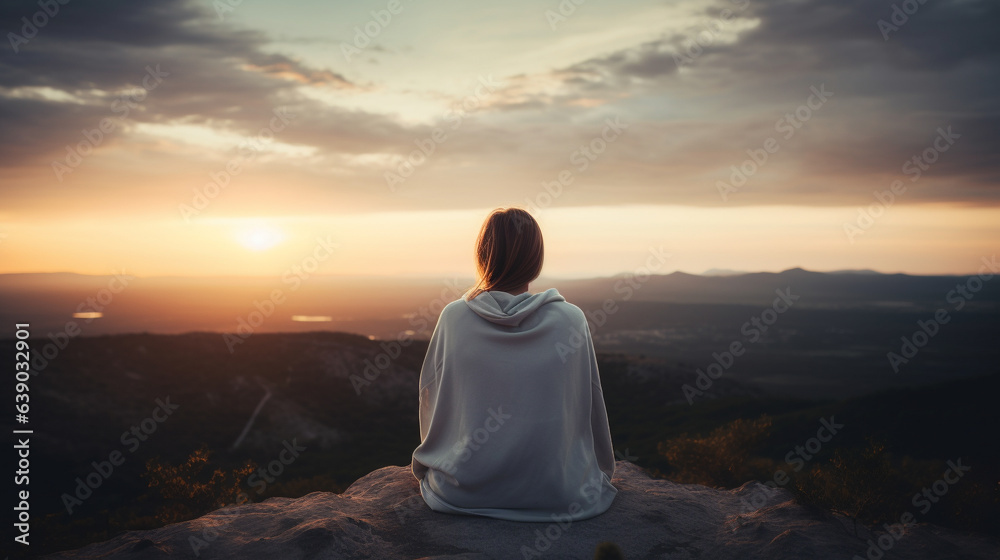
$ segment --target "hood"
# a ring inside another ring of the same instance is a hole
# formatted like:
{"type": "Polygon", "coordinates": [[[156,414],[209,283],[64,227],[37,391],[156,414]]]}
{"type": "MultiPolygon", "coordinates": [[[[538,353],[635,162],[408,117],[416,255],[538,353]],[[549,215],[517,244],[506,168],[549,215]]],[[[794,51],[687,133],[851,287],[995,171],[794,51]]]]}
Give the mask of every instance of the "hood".
{"type": "Polygon", "coordinates": [[[550,302],[565,301],[564,297],[553,287],[545,291],[535,294],[525,293],[514,295],[500,291],[483,292],[473,299],[465,301],[473,311],[488,321],[505,326],[516,326],[542,306],[550,302]]]}

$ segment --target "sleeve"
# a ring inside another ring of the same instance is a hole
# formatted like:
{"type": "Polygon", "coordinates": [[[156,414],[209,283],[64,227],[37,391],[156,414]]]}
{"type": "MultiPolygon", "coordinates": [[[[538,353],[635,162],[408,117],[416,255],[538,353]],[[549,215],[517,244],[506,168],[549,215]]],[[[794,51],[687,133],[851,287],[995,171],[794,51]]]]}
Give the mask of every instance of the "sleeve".
{"type": "Polygon", "coordinates": [[[437,404],[437,382],[443,356],[444,330],[443,326],[444,314],[442,313],[432,333],[421,368],[418,385],[419,425],[421,441],[426,438],[430,422],[437,404]]]}
{"type": "Polygon", "coordinates": [[[429,468],[417,459],[418,451],[424,449],[438,403],[439,385],[439,372],[441,365],[443,342],[443,335],[440,317],[428,343],[427,350],[421,368],[418,385],[418,412],[420,436],[421,443],[415,450],[411,458],[411,471],[418,480],[422,480],[429,468]]]}
{"type": "Polygon", "coordinates": [[[608,475],[609,479],[613,477],[615,469],[615,458],[606,407],[604,399],[596,356],[589,328],[585,328],[591,376],[591,392],[592,396],[591,415],[591,427],[593,435],[595,452],[599,468],[608,475]]]}

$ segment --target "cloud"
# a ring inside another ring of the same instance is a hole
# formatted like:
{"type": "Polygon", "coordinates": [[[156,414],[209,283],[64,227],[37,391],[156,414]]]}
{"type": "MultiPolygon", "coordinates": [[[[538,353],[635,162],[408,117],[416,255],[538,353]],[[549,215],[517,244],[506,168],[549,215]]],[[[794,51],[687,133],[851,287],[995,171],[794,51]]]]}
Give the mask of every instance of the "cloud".
{"type": "MultiPolygon", "coordinates": [[[[10,49],[0,57],[0,167],[44,166],[112,112],[111,103],[140,86],[148,65],[171,74],[128,115],[131,122],[194,125],[240,133],[259,131],[277,105],[288,105],[301,118],[281,134],[281,143],[311,147],[309,162],[286,177],[313,195],[335,197],[344,192],[374,204],[418,204],[424,207],[458,207],[523,200],[570,163],[570,155],[598,135],[605,119],[617,116],[631,124],[628,132],[577,178],[557,204],[571,205],[649,202],[711,206],[721,204],[715,185],[775,132],[775,122],[807,102],[811,87],[823,84],[836,93],[773,157],[731,204],[788,204],[821,205],[868,203],[872,191],[901,173],[901,163],[927,147],[938,127],[952,126],[963,137],[907,195],[905,201],[1000,202],[997,86],[1000,82],[999,5],[982,0],[927,1],[885,40],[877,21],[892,19],[894,1],[740,0],[713,3],[689,24],[664,26],[662,35],[637,37],[631,46],[560,63],[547,72],[513,73],[453,131],[444,117],[417,125],[393,115],[346,108],[349,101],[386,85],[360,85],[331,68],[316,68],[275,50],[267,34],[220,23],[208,6],[180,0],[68,2],[16,55],[10,49]],[[382,179],[386,163],[409,153],[437,127],[444,127],[450,137],[393,198],[382,179]],[[303,88],[313,88],[337,94],[324,97],[303,95],[303,88]]],[[[0,7],[2,21],[16,22],[38,10],[36,3],[19,0],[0,7]]],[[[189,164],[227,156],[190,149],[189,164]]],[[[438,66],[409,52],[397,54],[434,73],[438,66]]],[[[125,134],[115,134],[103,146],[136,141],[125,134]]],[[[175,154],[144,155],[149,162],[171,162],[175,154]]],[[[418,92],[432,99],[438,92],[418,92]]]]}
{"type": "MultiPolygon", "coordinates": [[[[276,105],[306,103],[294,90],[303,85],[348,90],[356,86],[333,70],[312,68],[284,55],[264,52],[268,39],[259,32],[234,29],[219,23],[203,7],[180,0],[69,2],[26,43],[19,45],[19,53],[7,49],[0,62],[0,125],[5,133],[0,140],[0,164],[25,164],[25,158],[44,160],[62,152],[66,144],[75,144],[84,128],[96,128],[102,118],[123,116],[112,105],[123,96],[139,90],[149,67],[158,68],[167,76],[127,116],[135,122],[166,122],[178,120],[255,131],[276,105]],[[87,100],[85,105],[47,96],[13,95],[17,92],[44,90],[87,100]]],[[[18,21],[40,9],[34,1],[6,3],[0,10],[3,21],[18,21]]]]}
{"type": "Polygon", "coordinates": [[[718,204],[711,185],[725,177],[768,137],[776,137],[775,122],[807,102],[811,86],[827,85],[836,95],[787,141],[751,184],[741,201],[750,203],[847,204],[865,200],[884,178],[901,175],[901,164],[928,147],[939,127],[951,126],[964,137],[910,192],[907,200],[999,202],[1000,138],[991,128],[1000,113],[1000,99],[993,94],[1000,83],[1000,4],[984,1],[925,2],[903,22],[893,11],[900,1],[742,1],[715,3],[689,28],[558,68],[546,74],[519,77],[502,95],[511,101],[500,108],[514,112],[544,111],[575,122],[586,121],[585,115],[619,113],[638,123],[629,138],[644,137],[634,153],[614,155],[601,165],[622,182],[636,184],[636,198],[699,204],[718,204]],[[879,27],[879,20],[901,23],[886,41],[879,27]],[[658,174],[671,177],[667,185],[652,179],[658,174]],[[723,19],[723,8],[733,12],[723,19]]]}

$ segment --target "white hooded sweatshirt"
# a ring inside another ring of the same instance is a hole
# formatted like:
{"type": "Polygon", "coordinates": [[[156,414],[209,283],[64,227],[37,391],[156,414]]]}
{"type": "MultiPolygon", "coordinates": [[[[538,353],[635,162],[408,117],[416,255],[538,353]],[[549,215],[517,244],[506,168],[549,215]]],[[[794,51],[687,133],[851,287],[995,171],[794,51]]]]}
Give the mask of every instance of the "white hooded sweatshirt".
{"type": "Polygon", "coordinates": [[[419,380],[419,417],[422,443],[414,450],[411,467],[427,505],[436,511],[522,521],[579,520],[597,516],[609,508],[618,490],[611,484],[615,460],[593,343],[584,313],[553,289],[541,293],[512,295],[499,291],[482,292],[474,300],[459,299],[445,306],[431,337],[419,380]]]}

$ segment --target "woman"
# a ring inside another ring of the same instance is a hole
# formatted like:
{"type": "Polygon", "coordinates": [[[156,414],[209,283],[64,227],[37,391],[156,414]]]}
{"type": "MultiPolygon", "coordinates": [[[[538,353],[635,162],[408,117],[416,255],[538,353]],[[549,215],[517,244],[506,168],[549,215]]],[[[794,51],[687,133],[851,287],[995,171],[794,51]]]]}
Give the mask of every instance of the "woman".
{"type": "Polygon", "coordinates": [[[431,338],[420,376],[419,393],[421,444],[413,452],[412,469],[425,502],[435,511],[522,521],[580,520],[596,516],[607,510],[618,490],[610,483],[616,466],[593,344],[584,313],[553,289],[531,295],[527,286],[539,276],[543,261],[543,240],[537,221],[523,209],[495,209],[483,224],[476,247],[479,283],[461,298],[444,307],[431,338]]]}

